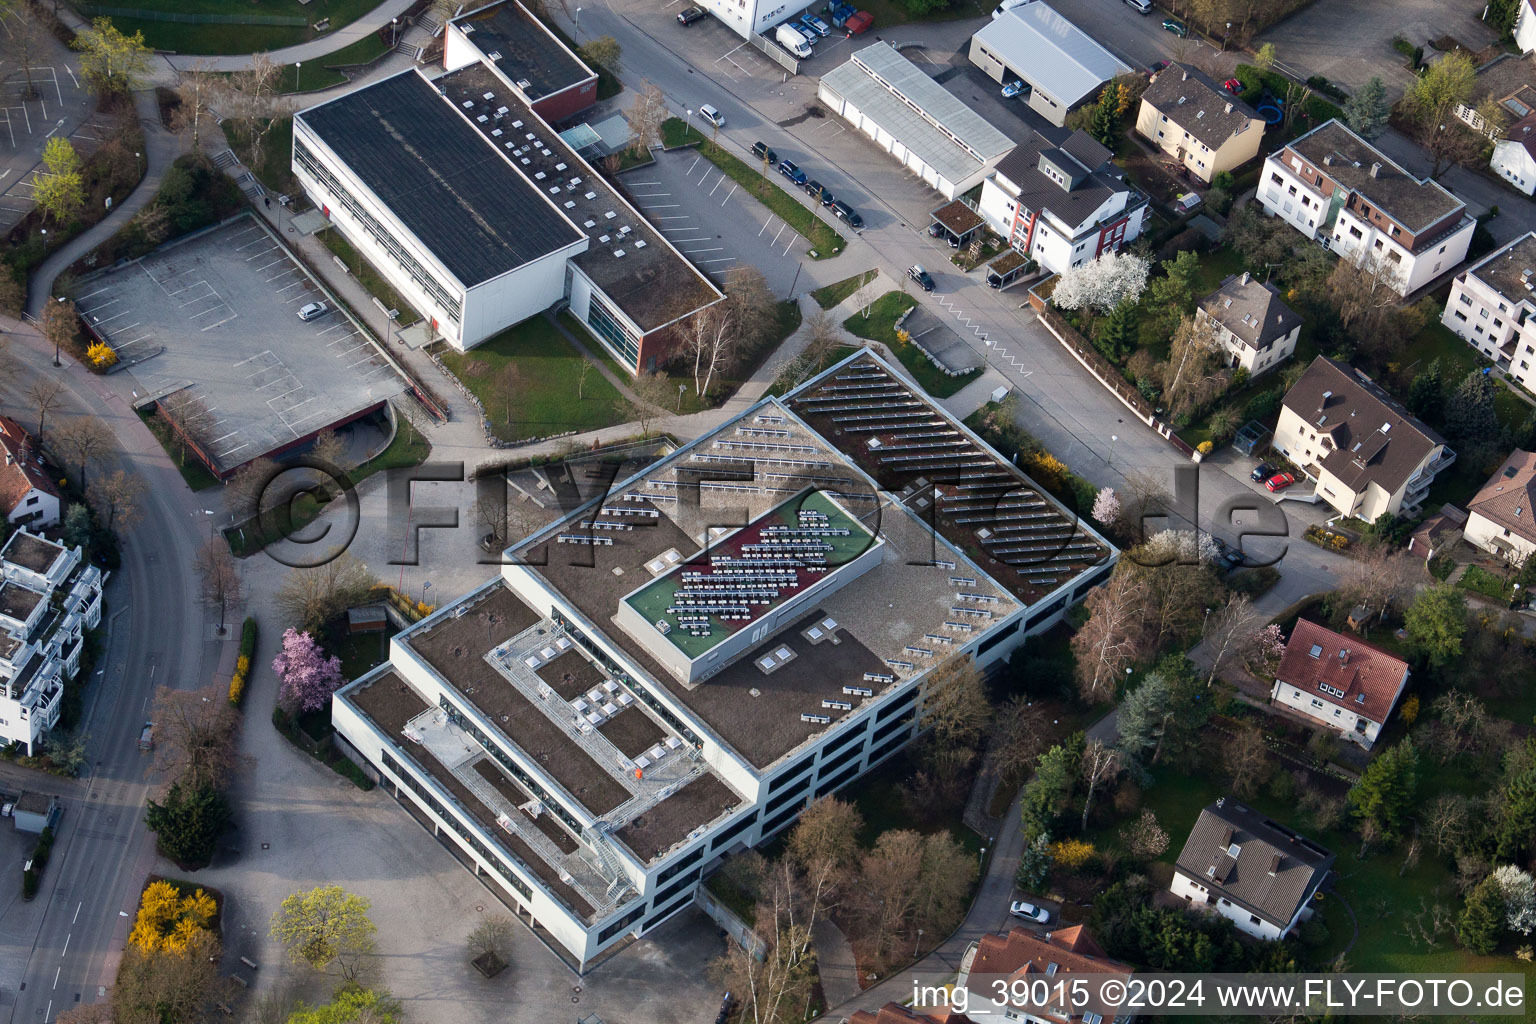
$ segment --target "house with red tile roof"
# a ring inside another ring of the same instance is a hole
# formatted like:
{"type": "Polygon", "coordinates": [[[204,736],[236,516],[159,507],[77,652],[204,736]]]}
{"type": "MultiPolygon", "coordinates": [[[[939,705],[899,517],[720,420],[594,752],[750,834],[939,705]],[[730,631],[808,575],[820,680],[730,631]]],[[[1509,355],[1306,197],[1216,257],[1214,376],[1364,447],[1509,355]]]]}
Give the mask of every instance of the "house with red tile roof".
{"type": "Polygon", "coordinates": [[[966,1016],[949,1009],[936,1009],[932,1010],[912,1009],[893,1001],[887,1003],[877,1011],[859,1010],[847,1018],[849,1024],[971,1024],[971,1020],[966,1016]]]}
{"type": "Polygon", "coordinates": [[[1287,642],[1272,691],[1273,702],[1306,716],[1369,749],[1405,689],[1410,672],[1407,663],[1356,638],[1347,637],[1308,620],[1299,619],[1287,642]]]}
{"type": "Polygon", "coordinates": [[[0,468],[0,508],[13,526],[26,526],[35,531],[60,523],[61,495],[46,471],[41,456],[41,449],[35,438],[10,417],[0,416],[0,448],[4,449],[4,466],[0,468]]]}
{"type": "Polygon", "coordinates": [[[1536,453],[1516,449],[1467,505],[1468,518],[1462,536],[1469,543],[1512,564],[1519,564],[1536,552],[1536,523],[1532,506],[1536,496],[1536,453]]]}
{"type": "Polygon", "coordinates": [[[969,948],[963,956],[955,987],[966,991],[954,1004],[973,1008],[984,1007],[992,1013],[1000,1009],[1007,1019],[1029,1021],[1039,1024],[1098,1024],[1117,1018],[1113,1007],[1095,1005],[1091,999],[1086,1005],[1040,1007],[1018,1002],[1011,1009],[997,1006],[999,980],[1006,986],[1000,991],[1026,993],[1040,989],[1032,982],[1051,978],[1044,992],[1069,991],[1072,976],[1091,976],[1120,975],[1129,980],[1134,968],[1109,958],[1082,924],[1041,933],[1017,926],[1004,934],[986,936],[969,948]],[[1069,984],[1058,989],[1055,981],[1063,980],[1069,984]]]}

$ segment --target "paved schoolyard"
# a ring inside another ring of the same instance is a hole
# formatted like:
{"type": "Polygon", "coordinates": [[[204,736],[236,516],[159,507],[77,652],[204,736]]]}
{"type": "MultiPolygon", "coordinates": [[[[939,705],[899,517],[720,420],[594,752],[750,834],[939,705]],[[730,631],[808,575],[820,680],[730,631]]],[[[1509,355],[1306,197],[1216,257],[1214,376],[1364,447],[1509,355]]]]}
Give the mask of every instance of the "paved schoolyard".
{"type": "Polygon", "coordinates": [[[79,309],[96,331],[106,338],[140,383],[139,396],[193,395],[209,409],[210,422],[197,431],[220,466],[236,466],[399,393],[402,381],[377,354],[373,345],[257,219],[247,216],[159,250],[139,262],[87,282],[80,287],[79,309]],[[298,319],[297,309],[317,299],[326,301],[332,311],[309,323],[298,319]]]}

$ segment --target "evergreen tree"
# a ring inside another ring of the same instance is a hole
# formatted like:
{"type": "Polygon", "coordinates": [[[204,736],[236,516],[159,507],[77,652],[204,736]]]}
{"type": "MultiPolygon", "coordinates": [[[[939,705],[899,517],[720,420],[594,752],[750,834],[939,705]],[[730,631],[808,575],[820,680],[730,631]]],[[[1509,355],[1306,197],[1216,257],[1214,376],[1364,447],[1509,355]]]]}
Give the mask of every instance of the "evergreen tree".
{"type": "Polygon", "coordinates": [[[1437,667],[1445,666],[1461,655],[1463,638],[1467,627],[1467,609],[1465,597],[1460,589],[1449,583],[1442,583],[1419,592],[1405,614],[1405,627],[1410,641],[1427,655],[1431,664],[1437,667]]]}
{"type": "Polygon", "coordinates": [[[1033,891],[1039,889],[1045,882],[1055,859],[1051,851],[1051,840],[1048,832],[1042,831],[1027,844],[1021,856],[1021,861],[1016,873],[1016,884],[1022,889],[1033,891]]]}
{"type": "Polygon", "coordinates": [[[1372,77],[1369,81],[1346,100],[1342,109],[1345,122],[1355,132],[1368,140],[1377,138],[1386,128],[1389,112],[1384,85],[1380,77],[1372,77]]]}
{"type": "MultiPolygon", "coordinates": [[[[1532,763],[1515,775],[1497,796],[1494,810],[1493,837],[1497,845],[1497,854],[1502,858],[1518,859],[1536,847],[1536,763],[1532,763]]],[[[1536,740],[1527,740],[1528,745],[1536,744],[1536,740]]]]}
{"type": "Polygon", "coordinates": [[[1021,827],[1028,841],[1032,842],[1040,835],[1050,830],[1072,795],[1083,738],[1079,732],[1065,745],[1056,745],[1039,756],[1035,775],[1024,788],[1021,809],[1021,827]]]}
{"type": "Polygon", "coordinates": [[[231,817],[231,810],[225,797],[211,785],[203,783],[184,788],[180,782],[171,785],[163,804],[149,800],[145,818],[146,826],[157,835],[157,846],[163,855],[184,867],[202,867],[210,861],[220,835],[231,817]]]}
{"type": "Polygon", "coordinates": [[[1512,439],[1514,447],[1527,451],[1536,450],[1536,411],[1532,411],[1515,431],[1512,439]]]}
{"type": "Polygon", "coordinates": [[[1444,414],[1444,428],[1448,438],[1464,459],[1475,465],[1485,462],[1502,450],[1503,431],[1495,410],[1495,398],[1496,390],[1490,377],[1479,370],[1472,370],[1458,385],[1446,402],[1444,414]]]}
{"type": "Polygon", "coordinates": [[[1488,955],[1494,951],[1504,928],[1504,907],[1502,898],[1493,879],[1489,877],[1484,879],[1467,897],[1464,909],[1458,920],[1457,937],[1465,948],[1480,955],[1488,955]]]}
{"type": "Polygon", "coordinates": [[[1114,149],[1119,127],[1119,87],[1112,83],[1104,88],[1089,123],[1089,134],[1107,147],[1114,149]]]}
{"type": "Polygon", "coordinates": [[[1414,804],[1417,786],[1417,753],[1410,740],[1404,739],[1375,758],[1349,792],[1348,800],[1357,820],[1374,822],[1382,838],[1390,840],[1399,835],[1414,804]]]}
{"type": "Polygon", "coordinates": [[[62,521],[61,532],[64,543],[70,547],[89,547],[93,530],[92,516],[87,506],[82,503],[75,503],[68,506],[62,521]]]}
{"type": "Polygon", "coordinates": [[[1127,301],[1116,306],[1104,323],[1100,330],[1098,346],[1105,356],[1112,360],[1119,361],[1135,348],[1137,341],[1138,307],[1136,303],[1127,301]]]}
{"type": "Polygon", "coordinates": [[[1161,261],[1162,276],[1151,279],[1148,284],[1144,306],[1147,318],[1154,322],[1160,335],[1171,336],[1185,315],[1193,312],[1195,299],[1193,288],[1194,279],[1200,268],[1198,255],[1191,250],[1183,250],[1174,259],[1161,261]]]}
{"type": "Polygon", "coordinates": [[[1444,401],[1444,386],[1439,359],[1434,359],[1411,382],[1407,403],[1408,408],[1416,417],[1431,422],[1440,422],[1444,401]]]}

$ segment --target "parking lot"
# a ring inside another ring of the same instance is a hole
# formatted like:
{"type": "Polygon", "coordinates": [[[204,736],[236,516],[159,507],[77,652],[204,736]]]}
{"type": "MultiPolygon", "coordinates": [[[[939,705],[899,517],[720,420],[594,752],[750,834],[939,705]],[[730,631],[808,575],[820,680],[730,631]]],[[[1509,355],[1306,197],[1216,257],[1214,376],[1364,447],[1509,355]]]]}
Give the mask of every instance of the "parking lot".
{"type": "Polygon", "coordinates": [[[32,208],[31,179],[47,139],[57,135],[70,138],[83,159],[91,154],[110,133],[105,126],[111,120],[92,113],[96,107],[89,91],[79,82],[65,61],[66,50],[52,38],[46,39],[45,48],[29,71],[34,95],[27,96],[28,75],[4,50],[11,29],[9,22],[0,21],[0,227],[9,228],[32,208]]]}
{"type": "MultiPolygon", "coordinates": [[[[803,237],[755,199],[752,194],[692,149],[658,154],[654,164],[627,172],[619,179],[637,207],[670,242],[718,285],[729,284],[729,275],[739,267],[751,265],[762,271],[772,292],[784,296],[794,284],[796,272],[809,245],[803,237]]],[[[788,179],[779,179],[780,184],[793,188],[788,179]]]]}
{"type": "Polygon", "coordinates": [[[139,397],[195,396],[206,410],[194,432],[221,468],[234,467],[370,409],[401,390],[403,384],[367,337],[254,217],[245,216],[209,232],[166,247],[135,264],[82,284],[77,306],[92,328],[113,347],[140,383],[139,397]],[[296,311],[313,301],[325,301],[331,310],[311,323],[300,320],[296,311]]]}

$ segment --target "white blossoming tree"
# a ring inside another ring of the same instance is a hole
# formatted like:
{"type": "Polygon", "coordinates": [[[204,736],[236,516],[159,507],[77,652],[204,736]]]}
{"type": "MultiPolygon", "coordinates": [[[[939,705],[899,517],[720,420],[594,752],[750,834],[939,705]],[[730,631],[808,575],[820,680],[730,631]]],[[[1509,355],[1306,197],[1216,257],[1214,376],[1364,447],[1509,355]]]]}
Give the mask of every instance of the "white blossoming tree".
{"type": "Polygon", "coordinates": [[[1493,871],[1492,880],[1504,902],[1507,928],[1524,935],[1529,935],[1536,930],[1536,882],[1530,874],[1513,865],[1503,865],[1493,871]]]}
{"type": "Polygon", "coordinates": [[[1121,513],[1120,501],[1112,488],[1106,487],[1099,490],[1093,504],[1091,514],[1098,523],[1107,527],[1112,526],[1119,520],[1121,513]]]}
{"type": "Polygon", "coordinates": [[[1148,280],[1149,260],[1127,253],[1104,253],[1096,259],[1070,268],[1061,274],[1051,298],[1058,308],[1075,310],[1086,306],[1106,315],[1122,303],[1137,301],[1148,280]]]}

